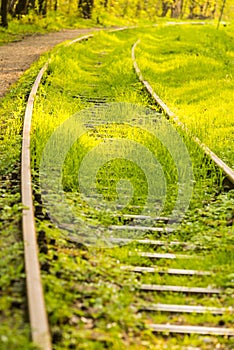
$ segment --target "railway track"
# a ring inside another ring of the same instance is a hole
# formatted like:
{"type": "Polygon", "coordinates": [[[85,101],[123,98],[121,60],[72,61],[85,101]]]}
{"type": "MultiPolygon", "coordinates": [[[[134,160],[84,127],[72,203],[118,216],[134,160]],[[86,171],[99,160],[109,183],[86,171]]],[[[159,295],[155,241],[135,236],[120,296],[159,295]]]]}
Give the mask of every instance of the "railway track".
{"type": "MultiPolygon", "coordinates": [[[[169,217],[159,215],[155,217],[141,213],[141,207],[135,204],[126,212],[120,211],[121,205],[114,210],[111,215],[113,223],[107,227],[110,246],[121,245],[127,252],[127,261],[121,263],[121,269],[135,275],[139,282],[139,286],[134,290],[138,297],[138,311],[146,321],[147,325],[153,332],[166,334],[170,333],[227,336],[234,337],[234,328],[232,324],[233,310],[231,306],[221,307],[222,303],[226,304],[226,298],[228,294],[223,286],[219,287],[214,286],[215,271],[202,269],[204,257],[196,244],[171,238],[174,232],[174,228],[169,217]],[[212,304],[207,303],[207,298],[212,298],[212,304]],[[170,278],[179,283],[170,284],[170,278]],[[212,318],[212,322],[207,321],[206,315],[212,318]],[[159,316],[161,320],[160,324],[155,321],[159,316]],[[204,315],[199,317],[197,323],[195,315],[204,315]],[[221,320],[225,315],[225,323],[221,320]],[[217,322],[216,317],[220,317],[217,322]]],[[[26,208],[23,212],[23,227],[25,247],[25,259],[30,319],[32,330],[32,337],[35,343],[43,350],[52,348],[48,323],[40,278],[40,272],[37,248],[37,239],[33,214],[34,210],[33,205],[30,166],[30,132],[33,107],[35,95],[41,79],[47,68],[47,64],[39,73],[31,93],[26,111],[23,139],[22,164],[22,194],[23,204],[26,208]]],[[[85,68],[89,77],[86,82],[73,98],[79,100],[83,106],[92,106],[91,113],[92,119],[84,125],[89,132],[96,132],[96,138],[108,139],[112,136],[100,127],[104,122],[96,111],[104,112],[105,106],[116,101],[111,92],[102,94],[98,81],[102,79],[101,68],[108,53],[100,49],[87,64],[85,68]]],[[[150,94],[160,108],[176,121],[176,117],[159,98],[142,76],[134,54],[135,44],[132,50],[133,63],[138,77],[150,94]]],[[[224,172],[230,184],[234,184],[234,175],[232,170],[228,167],[214,154],[196,139],[199,145],[224,172]]],[[[84,217],[88,224],[84,229],[96,230],[100,229],[89,218],[93,215],[102,215],[104,209],[99,202],[99,197],[89,193],[91,199],[95,201],[95,213],[83,213],[84,217]]],[[[82,243],[75,234],[73,225],[61,225],[68,232],[67,241],[75,243],[82,243]]],[[[88,35],[69,43],[73,44],[91,39],[92,35],[88,35]]],[[[158,204],[154,198],[150,198],[154,206],[158,204]]],[[[120,189],[125,194],[125,187],[120,189]]],[[[186,131],[186,127],[180,125],[186,131]]],[[[107,50],[111,51],[110,45],[107,50]]]]}
{"type": "MultiPolygon", "coordinates": [[[[204,144],[196,137],[192,135],[188,129],[169,108],[154,91],[149,82],[145,80],[137,63],[135,52],[136,46],[140,43],[139,39],[132,47],[132,58],[135,71],[137,75],[147,91],[167,117],[184,131],[199,145],[208,157],[210,157],[215,164],[223,171],[225,177],[224,181],[226,180],[230,188],[234,188],[234,171],[226,164],[204,144]]],[[[214,327],[184,325],[168,324],[151,324],[151,328],[156,332],[185,333],[207,334],[226,335],[234,336],[234,329],[214,327]]],[[[216,309],[201,307],[202,306],[174,305],[169,304],[161,305],[160,304],[146,308],[146,310],[151,311],[186,313],[211,313],[215,314],[216,312],[221,313],[229,312],[233,313],[233,309],[216,309]]],[[[144,285],[140,288],[144,290],[151,291],[166,292],[166,291],[186,293],[211,294],[221,294],[226,292],[220,289],[200,288],[195,287],[189,288],[182,286],[166,286],[144,285]]],[[[175,254],[171,256],[164,258],[179,258],[175,254]]],[[[193,271],[194,274],[205,273],[200,271],[193,271]]],[[[154,258],[153,254],[143,253],[149,256],[154,258]]],[[[181,270],[181,274],[185,273],[181,270]]]]}

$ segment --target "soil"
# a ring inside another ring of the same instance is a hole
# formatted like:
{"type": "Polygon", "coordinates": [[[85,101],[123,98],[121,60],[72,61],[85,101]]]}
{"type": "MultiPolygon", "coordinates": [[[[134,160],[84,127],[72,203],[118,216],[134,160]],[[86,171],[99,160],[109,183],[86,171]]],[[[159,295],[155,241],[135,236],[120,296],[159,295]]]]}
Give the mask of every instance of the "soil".
{"type": "Polygon", "coordinates": [[[14,42],[0,47],[0,98],[2,98],[10,88],[11,85],[22,75],[24,71],[28,69],[32,63],[38,59],[41,54],[49,50],[58,44],[64,41],[75,38],[98,29],[96,28],[85,28],[87,29],[68,30],[64,30],[59,32],[51,33],[43,35],[38,35],[38,34],[26,37],[22,40],[18,42],[14,42]]]}

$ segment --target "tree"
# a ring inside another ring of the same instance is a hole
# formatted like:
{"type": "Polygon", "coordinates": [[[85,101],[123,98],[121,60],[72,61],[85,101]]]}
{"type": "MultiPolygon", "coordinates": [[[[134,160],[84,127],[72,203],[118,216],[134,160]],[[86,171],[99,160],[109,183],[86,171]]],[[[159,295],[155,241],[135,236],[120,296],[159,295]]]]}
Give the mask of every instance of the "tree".
{"type": "Polygon", "coordinates": [[[177,18],[181,17],[183,6],[183,0],[174,0],[171,7],[171,17],[173,18],[177,18]]]}
{"type": "Polygon", "coordinates": [[[167,14],[170,8],[170,1],[167,1],[163,0],[162,3],[162,10],[161,17],[165,17],[167,14]]]}
{"type": "Polygon", "coordinates": [[[217,29],[219,29],[220,23],[222,19],[223,14],[226,3],[226,0],[223,0],[222,6],[219,18],[218,20],[217,29]]]}
{"type": "Polygon", "coordinates": [[[79,0],[78,4],[78,8],[81,12],[82,16],[86,19],[90,19],[92,15],[92,12],[94,4],[94,0],[79,0]]]}
{"type": "Polygon", "coordinates": [[[7,18],[8,8],[8,0],[2,0],[1,5],[1,21],[0,25],[5,28],[8,28],[8,22],[7,18]]]}
{"type": "Polygon", "coordinates": [[[44,15],[42,16],[46,16],[47,12],[47,0],[38,0],[38,10],[39,14],[44,15]]]}
{"type": "Polygon", "coordinates": [[[28,4],[28,0],[18,0],[18,1],[15,7],[14,15],[18,15],[16,16],[21,17],[21,15],[23,15],[27,13],[28,4]]]}

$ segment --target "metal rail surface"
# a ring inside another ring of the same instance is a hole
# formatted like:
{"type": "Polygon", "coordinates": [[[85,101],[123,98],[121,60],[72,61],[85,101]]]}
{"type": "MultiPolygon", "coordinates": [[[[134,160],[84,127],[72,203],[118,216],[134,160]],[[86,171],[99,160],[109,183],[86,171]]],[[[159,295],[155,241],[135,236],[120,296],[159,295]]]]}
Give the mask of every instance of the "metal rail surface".
{"type": "Polygon", "coordinates": [[[30,158],[30,138],[32,114],[35,96],[42,77],[47,68],[47,63],[40,71],[33,86],[28,100],[24,118],[23,137],[22,149],[21,168],[21,191],[23,208],[23,217],[22,226],[23,230],[24,250],[25,267],[28,303],[32,338],[35,344],[39,346],[41,349],[48,350],[52,349],[48,322],[41,280],[38,253],[37,240],[35,227],[34,210],[32,195],[32,191],[30,158]]]}

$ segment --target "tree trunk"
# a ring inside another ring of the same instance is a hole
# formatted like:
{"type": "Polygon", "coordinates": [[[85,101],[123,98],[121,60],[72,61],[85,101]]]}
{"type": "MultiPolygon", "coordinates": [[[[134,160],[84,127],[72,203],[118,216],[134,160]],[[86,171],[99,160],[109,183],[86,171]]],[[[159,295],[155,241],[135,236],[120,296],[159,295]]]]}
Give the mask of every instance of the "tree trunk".
{"type": "Polygon", "coordinates": [[[182,18],[183,12],[184,0],[180,0],[179,3],[179,17],[182,18]]]}
{"type": "Polygon", "coordinates": [[[178,1],[174,0],[171,6],[171,18],[178,18],[178,12],[177,14],[178,10],[177,12],[178,7],[177,6],[178,1]]]}
{"type": "Polygon", "coordinates": [[[174,0],[172,5],[171,8],[171,17],[174,18],[180,18],[182,13],[183,4],[183,0],[174,0]]]}
{"type": "Polygon", "coordinates": [[[220,23],[222,19],[223,14],[226,3],[226,0],[223,0],[222,6],[219,18],[218,20],[217,29],[219,29],[220,23]]]}
{"type": "Polygon", "coordinates": [[[47,0],[38,0],[39,10],[39,14],[42,14],[40,15],[46,16],[47,12],[47,0]]]}
{"type": "Polygon", "coordinates": [[[78,4],[78,8],[81,12],[82,16],[86,19],[90,19],[92,16],[92,11],[94,3],[94,0],[79,0],[78,4]]]}
{"type": "Polygon", "coordinates": [[[194,0],[192,0],[189,7],[189,14],[188,18],[191,19],[193,19],[195,16],[194,11],[196,7],[196,4],[194,0]]]}
{"type": "Polygon", "coordinates": [[[162,10],[161,17],[165,17],[166,16],[168,11],[169,11],[170,6],[168,2],[166,1],[162,1],[162,10]]]}
{"type": "Polygon", "coordinates": [[[211,18],[214,19],[215,17],[216,11],[217,3],[215,3],[212,8],[211,11],[211,18]]]}
{"type": "Polygon", "coordinates": [[[5,28],[8,28],[7,11],[8,13],[8,0],[2,0],[1,5],[1,26],[5,28]]]}
{"type": "Polygon", "coordinates": [[[8,13],[12,15],[13,17],[14,15],[15,7],[17,0],[8,0],[8,13]]]}
{"type": "Polygon", "coordinates": [[[20,17],[22,15],[27,13],[28,4],[28,0],[19,0],[16,5],[14,14],[20,17]]]}

